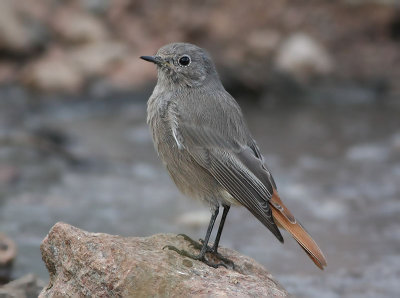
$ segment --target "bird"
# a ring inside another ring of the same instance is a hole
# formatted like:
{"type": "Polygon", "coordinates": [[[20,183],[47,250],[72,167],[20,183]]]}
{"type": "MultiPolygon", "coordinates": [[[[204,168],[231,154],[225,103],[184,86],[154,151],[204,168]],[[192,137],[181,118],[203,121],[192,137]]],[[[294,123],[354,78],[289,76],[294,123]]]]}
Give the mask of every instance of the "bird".
{"type": "Polygon", "coordinates": [[[202,201],[210,207],[211,217],[204,240],[195,246],[201,251],[196,255],[172,246],[166,246],[184,256],[201,261],[210,266],[217,267],[225,264],[213,262],[206,256],[209,252],[225,262],[230,261],[219,254],[218,248],[225,221],[231,206],[245,206],[282,244],[284,240],[279,227],[290,233],[319,269],[323,270],[327,263],[324,254],[310,235],[281,200],[273,177],[256,142],[250,133],[239,105],[223,86],[210,55],[206,50],[190,43],[179,42],[165,45],[152,56],[140,56],[141,59],[155,64],[157,69],[157,83],[147,103],[147,118],[156,151],[178,189],[185,195],[202,201]],[[223,207],[223,212],[213,246],[208,245],[214,225],[221,207],[223,207]]]}

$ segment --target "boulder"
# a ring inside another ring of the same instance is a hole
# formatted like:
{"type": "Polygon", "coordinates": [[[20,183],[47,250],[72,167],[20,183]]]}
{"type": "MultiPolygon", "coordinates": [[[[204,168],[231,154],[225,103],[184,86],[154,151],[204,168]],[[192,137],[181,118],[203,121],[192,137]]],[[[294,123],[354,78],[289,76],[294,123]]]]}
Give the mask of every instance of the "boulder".
{"type": "Polygon", "coordinates": [[[246,44],[251,55],[252,54],[257,55],[261,57],[267,57],[276,50],[278,46],[281,39],[281,35],[278,31],[263,29],[265,30],[259,30],[249,33],[246,44]]]}
{"type": "Polygon", "coordinates": [[[34,274],[28,274],[1,287],[0,288],[0,298],[24,298],[37,297],[39,294],[41,289],[45,286],[45,282],[36,277],[34,274]]]}
{"type": "Polygon", "coordinates": [[[12,51],[22,52],[26,51],[30,44],[29,40],[30,38],[27,28],[24,25],[12,1],[8,0],[3,0],[5,1],[0,1],[0,49],[4,49],[12,51]]]}
{"type": "MultiPolygon", "coordinates": [[[[12,266],[13,262],[16,257],[17,253],[17,249],[16,245],[13,240],[12,240],[4,234],[0,232],[0,285],[9,281],[12,271],[12,266]]],[[[1,294],[0,292],[0,297],[2,297],[1,294]]],[[[1,175],[1,170],[0,172],[0,177],[1,175]]],[[[0,187],[1,185],[1,180],[0,182],[0,187]]]]}
{"type": "Polygon", "coordinates": [[[26,1],[16,0],[2,0],[0,3],[0,50],[2,54],[7,53],[12,57],[30,56],[34,50],[44,46],[49,41],[47,28],[45,22],[47,11],[47,4],[39,2],[34,5],[26,5],[26,1]]]}
{"type": "Polygon", "coordinates": [[[62,8],[54,16],[52,25],[54,30],[58,36],[62,38],[65,42],[74,44],[92,42],[96,42],[103,41],[107,39],[109,35],[104,23],[93,15],[79,11],[62,8]]]}
{"type": "Polygon", "coordinates": [[[14,260],[16,256],[17,251],[16,244],[9,238],[5,235],[1,233],[0,234],[0,267],[6,266],[11,264],[14,260]]]}
{"type": "MultiPolygon", "coordinates": [[[[106,42],[93,43],[74,48],[69,51],[68,59],[70,63],[74,64],[79,71],[86,77],[99,76],[103,74],[110,68],[114,65],[119,63],[124,56],[128,52],[127,48],[123,43],[108,41],[104,41],[106,42]]],[[[139,60],[137,56],[135,60],[139,60]]]]}
{"type": "Polygon", "coordinates": [[[75,92],[80,90],[88,78],[99,77],[111,69],[121,61],[126,53],[128,49],[121,43],[109,41],[107,42],[83,44],[67,50],[57,47],[52,48],[45,52],[42,57],[24,67],[22,79],[25,84],[36,89],[47,92],[54,92],[58,91],[65,92],[75,92]]]}
{"type": "Polygon", "coordinates": [[[35,61],[34,61],[25,67],[22,73],[22,81],[27,85],[35,89],[50,92],[64,91],[65,92],[73,92],[79,90],[84,83],[85,79],[83,74],[74,63],[69,60],[69,56],[62,50],[57,48],[58,49],[51,49],[47,54],[35,61]]]}
{"type": "Polygon", "coordinates": [[[290,74],[299,79],[303,80],[313,76],[321,75],[325,75],[332,71],[333,67],[333,62],[332,58],[322,45],[310,36],[304,33],[295,33],[288,37],[281,45],[276,58],[276,64],[278,68],[290,74]]]}
{"type": "Polygon", "coordinates": [[[49,271],[50,279],[48,286],[43,289],[39,297],[62,297],[66,296],[83,297],[163,297],[167,296],[180,297],[196,296],[229,297],[274,297],[287,296],[288,294],[272,276],[269,272],[250,258],[228,249],[221,248],[220,252],[235,263],[235,270],[220,267],[216,269],[208,266],[204,263],[180,256],[177,252],[162,248],[166,245],[172,245],[195,253],[194,248],[180,236],[169,234],[160,234],[149,237],[125,237],[96,233],[89,233],[64,223],[56,223],[42,243],[41,247],[42,257],[49,271]]]}

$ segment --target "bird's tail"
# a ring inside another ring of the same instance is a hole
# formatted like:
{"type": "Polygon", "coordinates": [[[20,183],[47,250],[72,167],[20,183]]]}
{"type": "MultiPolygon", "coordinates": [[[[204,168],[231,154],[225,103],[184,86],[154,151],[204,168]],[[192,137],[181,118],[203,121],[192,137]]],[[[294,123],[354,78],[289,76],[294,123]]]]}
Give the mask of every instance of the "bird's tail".
{"type": "Polygon", "coordinates": [[[288,209],[284,206],[279,197],[276,191],[275,191],[271,200],[272,210],[272,214],[275,220],[277,225],[283,228],[288,231],[304,250],[314,263],[318,267],[322,270],[327,264],[325,257],[321,250],[316,243],[308,233],[303,227],[293,216],[288,209]]]}

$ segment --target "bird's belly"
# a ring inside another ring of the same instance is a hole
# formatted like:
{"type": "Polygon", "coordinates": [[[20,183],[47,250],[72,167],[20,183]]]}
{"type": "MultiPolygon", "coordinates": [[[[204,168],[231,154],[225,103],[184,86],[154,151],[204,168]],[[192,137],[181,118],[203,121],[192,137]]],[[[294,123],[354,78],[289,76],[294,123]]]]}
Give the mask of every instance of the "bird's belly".
{"type": "Polygon", "coordinates": [[[215,199],[221,190],[221,187],[217,181],[206,170],[199,166],[185,149],[178,149],[176,144],[166,144],[166,143],[159,146],[159,155],[167,169],[171,177],[182,193],[195,198],[204,200],[215,199]]]}
{"type": "Polygon", "coordinates": [[[204,201],[212,206],[216,206],[220,203],[227,204],[236,204],[236,202],[209,172],[199,165],[188,152],[185,148],[179,147],[171,131],[168,131],[167,127],[163,126],[162,128],[157,130],[157,135],[154,139],[155,145],[159,156],[179,190],[187,196],[204,201]]]}

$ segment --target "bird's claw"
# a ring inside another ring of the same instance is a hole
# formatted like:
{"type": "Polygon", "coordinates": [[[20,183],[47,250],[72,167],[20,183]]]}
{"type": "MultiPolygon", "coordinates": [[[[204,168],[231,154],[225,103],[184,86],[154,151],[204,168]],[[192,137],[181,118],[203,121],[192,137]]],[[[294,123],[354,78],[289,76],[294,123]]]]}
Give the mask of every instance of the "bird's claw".
{"type": "Polygon", "coordinates": [[[166,248],[170,250],[174,251],[183,256],[196,260],[200,261],[211,267],[216,268],[222,266],[228,269],[227,265],[223,263],[213,263],[206,259],[204,255],[197,255],[191,254],[185,250],[181,250],[171,245],[167,245],[163,247],[163,251],[166,248]]]}
{"type": "MultiPolygon", "coordinates": [[[[228,266],[234,270],[235,266],[234,262],[218,253],[215,248],[216,247],[211,247],[207,246],[206,253],[208,253],[215,257],[223,262],[220,263],[214,263],[207,260],[205,256],[191,254],[184,250],[180,250],[173,246],[168,245],[163,248],[167,248],[176,252],[181,255],[188,257],[192,259],[201,261],[211,267],[216,268],[222,266],[228,269],[228,266]]],[[[194,249],[201,250],[204,244],[204,240],[199,238],[199,242],[196,241],[184,234],[178,234],[177,236],[183,237],[185,241],[189,242],[189,246],[193,247],[194,249]]]]}
{"type": "Polygon", "coordinates": [[[202,246],[202,244],[198,244],[200,243],[194,240],[188,236],[184,234],[179,234],[176,236],[182,236],[185,241],[189,242],[189,245],[196,249],[201,250],[202,246]]]}

